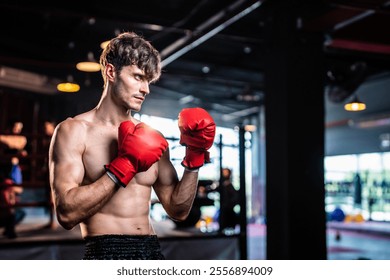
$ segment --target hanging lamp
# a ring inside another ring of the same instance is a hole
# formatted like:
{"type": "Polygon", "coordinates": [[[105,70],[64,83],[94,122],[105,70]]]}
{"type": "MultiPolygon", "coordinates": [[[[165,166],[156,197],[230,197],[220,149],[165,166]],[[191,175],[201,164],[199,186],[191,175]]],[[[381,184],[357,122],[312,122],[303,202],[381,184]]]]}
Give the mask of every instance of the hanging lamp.
{"type": "Polygon", "coordinates": [[[96,60],[92,52],[88,52],[87,56],[87,60],[82,62],[77,63],[76,66],[77,69],[84,72],[97,72],[101,70],[101,66],[100,65],[96,60]]]}
{"type": "Polygon", "coordinates": [[[355,95],[353,99],[348,103],[347,102],[344,106],[344,109],[347,111],[354,111],[352,112],[358,111],[362,111],[366,109],[366,104],[359,100],[357,96],[355,95]]]}
{"type": "Polygon", "coordinates": [[[75,83],[72,75],[68,75],[66,81],[58,84],[57,86],[57,90],[61,92],[65,92],[70,93],[77,92],[80,90],[80,86],[76,83],[75,83]]]}

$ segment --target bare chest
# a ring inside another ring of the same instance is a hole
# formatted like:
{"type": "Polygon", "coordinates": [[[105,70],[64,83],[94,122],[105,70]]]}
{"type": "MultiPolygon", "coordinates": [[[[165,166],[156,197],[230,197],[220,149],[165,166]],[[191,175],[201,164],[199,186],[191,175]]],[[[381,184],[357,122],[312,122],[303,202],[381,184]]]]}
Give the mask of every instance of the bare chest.
{"type": "MultiPolygon", "coordinates": [[[[100,128],[89,131],[83,155],[83,160],[85,172],[84,179],[85,183],[90,183],[95,181],[103,175],[105,171],[104,166],[112,161],[118,154],[118,142],[117,129],[100,128]]],[[[141,185],[150,186],[154,183],[157,178],[158,170],[158,165],[156,162],[150,169],[145,172],[138,173],[135,177],[136,183],[141,185]]],[[[135,150],[140,147],[134,147],[135,150]]]]}
{"type": "Polygon", "coordinates": [[[97,127],[88,131],[87,138],[85,142],[85,149],[82,157],[85,171],[85,178],[86,182],[92,182],[99,178],[104,172],[104,165],[109,163],[113,159],[117,153],[117,130],[112,128],[97,127]]]}

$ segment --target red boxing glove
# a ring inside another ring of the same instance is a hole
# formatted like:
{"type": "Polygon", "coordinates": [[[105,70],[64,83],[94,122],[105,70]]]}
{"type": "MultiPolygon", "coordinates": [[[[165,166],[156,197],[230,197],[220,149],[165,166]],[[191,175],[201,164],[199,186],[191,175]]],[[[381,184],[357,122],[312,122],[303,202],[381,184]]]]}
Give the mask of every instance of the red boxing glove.
{"type": "Polygon", "coordinates": [[[147,170],[156,162],[160,159],[163,153],[168,148],[168,143],[162,134],[158,131],[150,127],[144,123],[140,123],[135,126],[132,121],[126,121],[121,123],[118,129],[118,155],[111,163],[104,166],[106,170],[112,173],[123,187],[126,187],[137,172],[142,172],[147,170]]]}
{"type": "Polygon", "coordinates": [[[201,108],[185,108],[179,114],[178,125],[181,133],[180,140],[180,144],[186,147],[186,154],[181,164],[188,169],[196,169],[200,167],[205,163],[210,162],[209,153],[207,150],[211,147],[214,141],[216,126],[214,120],[208,113],[208,112],[201,108]]]}

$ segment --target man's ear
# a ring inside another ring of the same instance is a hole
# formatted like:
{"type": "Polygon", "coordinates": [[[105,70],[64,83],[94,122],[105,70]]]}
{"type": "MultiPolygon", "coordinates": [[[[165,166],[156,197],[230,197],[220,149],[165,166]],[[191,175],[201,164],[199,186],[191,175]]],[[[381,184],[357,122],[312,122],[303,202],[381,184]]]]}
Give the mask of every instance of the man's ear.
{"type": "Polygon", "coordinates": [[[105,68],[105,75],[108,81],[114,81],[116,74],[115,68],[112,64],[108,63],[105,68]]]}

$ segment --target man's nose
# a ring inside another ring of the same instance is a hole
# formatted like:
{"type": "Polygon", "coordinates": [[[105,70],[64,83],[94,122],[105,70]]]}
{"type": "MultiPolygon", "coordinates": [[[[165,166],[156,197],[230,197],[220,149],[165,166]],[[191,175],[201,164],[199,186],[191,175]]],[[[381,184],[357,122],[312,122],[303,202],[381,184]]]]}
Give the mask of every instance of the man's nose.
{"type": "Polygon", "coordinates": [[[147,93],[148,95],[150,91],[149,88],[149,83],[147,81],[143,81],[141,85],[141,92],[145,94],[146,95],[147,93]]]}

